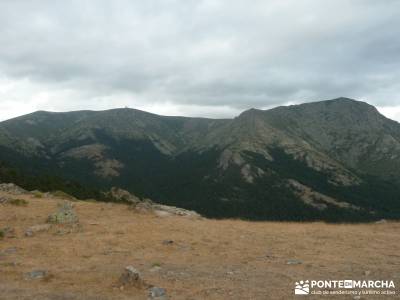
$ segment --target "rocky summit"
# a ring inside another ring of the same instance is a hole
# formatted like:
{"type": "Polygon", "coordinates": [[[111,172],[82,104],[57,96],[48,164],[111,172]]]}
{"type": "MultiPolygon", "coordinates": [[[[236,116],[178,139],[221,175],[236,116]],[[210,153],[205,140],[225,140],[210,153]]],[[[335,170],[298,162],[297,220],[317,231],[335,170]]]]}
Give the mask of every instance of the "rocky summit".
{"type": "MultiPolygon", "coordinates": [[[[385,117],[369,104],[345,98],[275,108],[268,110],[249,109],[233,119],[211,119],[161,116],[129,108],[100,111],[83,111],[60,113],[40,111],[0,123],[0,181],[14,182],[25,189],[60,190],[72,194],[79,199],[94,198],[106,200],[110,187],[118,187],[136,195],[135,203],[148,197],[157,203],[193,210],[207,217],[222,218],[230,217],[257,220],[303,220],[358,221],[400,218],[400,124],[385,117]]],[[[128,194],[118,195],[123,198],[128,194]]]]}

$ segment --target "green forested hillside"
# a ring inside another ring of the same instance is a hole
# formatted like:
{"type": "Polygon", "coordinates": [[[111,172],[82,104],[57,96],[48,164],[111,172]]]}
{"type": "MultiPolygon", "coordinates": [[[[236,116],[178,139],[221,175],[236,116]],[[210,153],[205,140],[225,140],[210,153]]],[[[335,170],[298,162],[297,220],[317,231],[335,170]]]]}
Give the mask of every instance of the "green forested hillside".
{"type": "Polygon", "coordinates": [[[119,109],[97,112],[88,111],[67,113],[38,112],[0,123],[0,159],[2,163],[0,180],[14,182],[28,189],[62,190],[80,198],[96,198],[104,201],[103,192],[114,186],[126,189],[140,197],[150,198],[158,202],[193,209],[209,217],[222,218],[226,217],[259,220],[312,220],[345,221],[376,220],[382,218],[400,218],[400,136],[400,124],[385,118],[374,107],[362,102],[341,98],[332,100],[274,109],[265,111],[252,109],[233,119],[217,120],[196,118],[166,117],[130,109],[119,109]]]}

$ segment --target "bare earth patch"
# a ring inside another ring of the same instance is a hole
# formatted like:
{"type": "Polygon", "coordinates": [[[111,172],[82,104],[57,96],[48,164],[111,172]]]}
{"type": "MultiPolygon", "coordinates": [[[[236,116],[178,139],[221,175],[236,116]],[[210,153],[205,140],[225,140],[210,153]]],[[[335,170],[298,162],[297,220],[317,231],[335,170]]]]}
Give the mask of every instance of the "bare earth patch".
{"type": "MultiPolygon", "coordinates": [[[[192,219],[173,215],[165,217],[149,213],[140,213],[128,209],[126,205],[76,201],[73,208],[79,216],[80,230],[43,230],[29,237],[25,236],[26,229],[45,223],[48,216],[57,210],[57,204],[63,200],[52,198],[36,198],[32,195],[17,195],[28,202],[27,206],[0,204],[0,228],[11,227],[14,231],[14,236],[1,238],[0,243],[0,299],[46,299],[59,300],[82,299],[147,299],[149,292],[145,289],[119,286],[119,279],[126,266],[134,266],[147,284],[165,289],[169,299],[285,299],[300,298],[294,296],[294,285],[296,281],[307,279],[376,279],[395,280],[396,287],[400,286],[400,223],[389,222],[381,224],[337,225],[317,223],[248,222],[236,220],[224,220],[192,219]]],[[[333,298],[354,299],[350,296],[338,296],[333,298]]],[[[380,299],[376,296],[366,296],[366,299],[380,299]]],[[[12,196],[0,191],[0,196],[12,196]]],[[[320,299],[315,296],[306,296],[311,299],[320,299]]]]}

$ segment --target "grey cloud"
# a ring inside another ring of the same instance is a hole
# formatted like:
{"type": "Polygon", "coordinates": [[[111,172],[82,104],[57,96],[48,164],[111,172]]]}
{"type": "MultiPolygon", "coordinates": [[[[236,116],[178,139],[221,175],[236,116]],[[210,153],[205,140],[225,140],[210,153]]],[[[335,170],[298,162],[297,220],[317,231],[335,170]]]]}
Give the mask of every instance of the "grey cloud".
{"type": "Polygon", "coordinates": [[[82,96],[76,102],[86,97],[94,97],[124,93],[142,95],[141,100],[146,102],[169,101],[178,105],[223,106],[239,109],[254,107],[265,107],[287,103],[326,99],[343,96],[363,99],[380,106],[400,105],[400,87],[398,80],[400,73],[400,37],[399,1],[346,0],[332,1],[307,0],[257,1],[225,1],[221,0],[185,1],[172,0],[126,1],[5,1],[0,2],[0,73],[10,78],[28,78],[45,86],[69,88],[82,96]],[[156,99],[145,95],[157,95],[156,99]]]}

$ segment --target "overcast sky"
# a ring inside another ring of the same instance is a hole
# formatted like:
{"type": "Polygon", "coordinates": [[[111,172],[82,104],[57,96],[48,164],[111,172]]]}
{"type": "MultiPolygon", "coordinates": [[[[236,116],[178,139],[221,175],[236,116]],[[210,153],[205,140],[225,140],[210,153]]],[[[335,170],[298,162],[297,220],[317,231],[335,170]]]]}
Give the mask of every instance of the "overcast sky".
{"type": "Polygon", "coordinates": [[[138,0],[114,1],[0,0],[0,120],[39,110],[64,111],[84,109],[97,110],[127,106],[161,114],[216,117],[231,117],[248,108],[266,108],[281,105],[329,99],[343,96],[366,101],[374,105],[388,117],[400,121],[400,1],[394,0],[254,0],[250,1],[220,0],[138,0]]]}

